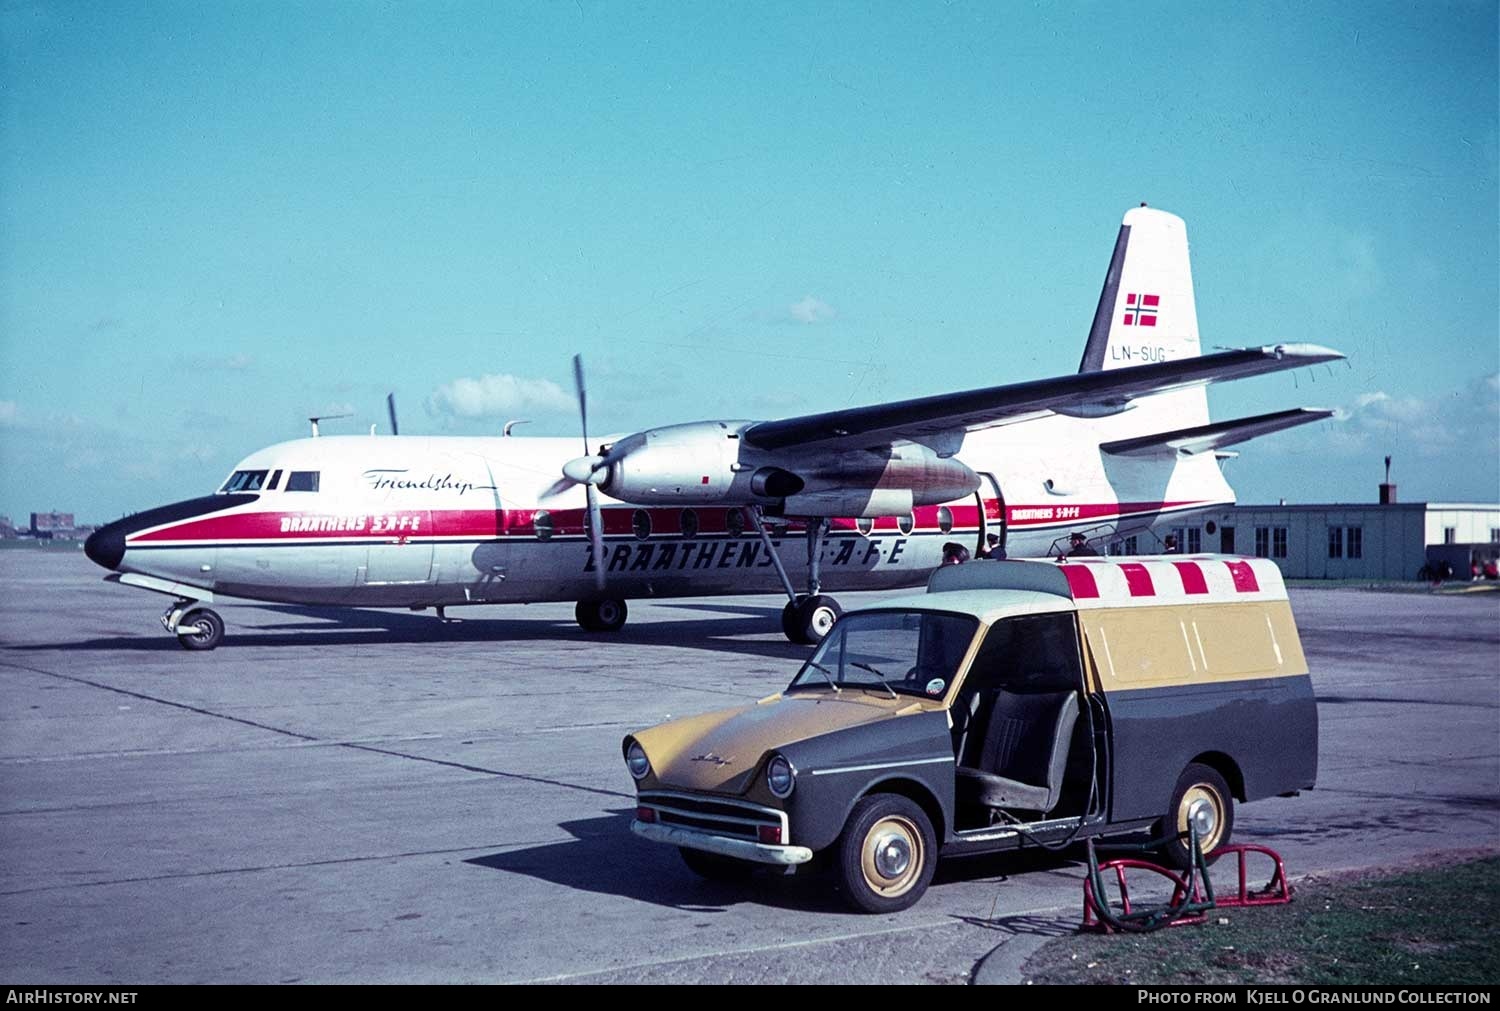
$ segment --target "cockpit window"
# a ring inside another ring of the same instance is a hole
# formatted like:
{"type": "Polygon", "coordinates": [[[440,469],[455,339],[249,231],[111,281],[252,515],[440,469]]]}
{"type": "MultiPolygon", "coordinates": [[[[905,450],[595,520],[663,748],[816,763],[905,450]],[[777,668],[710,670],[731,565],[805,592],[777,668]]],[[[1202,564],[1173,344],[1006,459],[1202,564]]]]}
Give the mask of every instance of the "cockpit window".
{"type": "Polygon", "coordinates": [[[288,477],[285,488],[287,492],[303,491],[308,492],[318,492],[319,486],[320,472],[305,472],[291,471],[288,477]]]}
{"type": "Polygon", "coordinates": [[[243,470],[234,472],[221,488],[219,493],[251,492],[261,490],[269,471],[263,470],[243,470]]]}

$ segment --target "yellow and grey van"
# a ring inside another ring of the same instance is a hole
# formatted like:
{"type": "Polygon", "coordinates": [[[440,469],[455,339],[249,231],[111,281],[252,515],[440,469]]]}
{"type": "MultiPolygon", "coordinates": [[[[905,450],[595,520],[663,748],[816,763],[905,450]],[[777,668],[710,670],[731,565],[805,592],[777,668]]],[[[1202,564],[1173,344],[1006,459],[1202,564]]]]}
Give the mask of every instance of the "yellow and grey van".
{"type": "Polygon", "coordinates": [[[1318,720],[1308,669],[1279,570],[1267,560],[1198,555],[1183,558],[1073,559],[1061,563],[981,561],[939,569],[924,592],[845,614],[783,692],[750,705],[669,722],[624,738],[624,758],[639,791],[635,833],[679,848],[689,868],[713,878],[742,877],[757,864],[796,866],[827,855],[852,906],[871,913],[898,910],[915,903],[930,884],[937,859],[1149,830],[1175,838],[1166,855],[1185,865],[1189,822],[1208,856],[1229,842],[1236,802],[1295,793],[1315,785],[1318,720]]]}

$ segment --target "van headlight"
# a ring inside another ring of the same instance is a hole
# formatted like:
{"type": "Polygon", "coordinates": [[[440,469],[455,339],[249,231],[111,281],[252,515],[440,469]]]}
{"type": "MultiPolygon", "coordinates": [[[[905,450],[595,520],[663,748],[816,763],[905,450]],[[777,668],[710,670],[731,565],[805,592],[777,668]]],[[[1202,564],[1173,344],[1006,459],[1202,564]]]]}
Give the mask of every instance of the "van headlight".
{"type": "Polygon", "coordinates": [[[795,770],[789,761],[783,756],[778,754],[773,757],[767,766],[766,773],[767,784],[772,794],[779,798],[786,798],[792,793],[795,785],[795,770]]]}
{"type": "Polygon", "coordinates": [[[643,749],[638,742],[632,741],[627,749],[625,758],[627,766],[634,779],[641,780],[645,778],[650,771],[650,763],[643,749]]]}

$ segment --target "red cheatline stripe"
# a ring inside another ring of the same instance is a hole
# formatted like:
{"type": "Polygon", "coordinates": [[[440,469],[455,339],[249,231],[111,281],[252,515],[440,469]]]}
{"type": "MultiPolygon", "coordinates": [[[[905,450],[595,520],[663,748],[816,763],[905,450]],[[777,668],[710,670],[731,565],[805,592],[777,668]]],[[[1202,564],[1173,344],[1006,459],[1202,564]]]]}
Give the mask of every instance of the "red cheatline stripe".
{"type": "Polygon", "coordinates": [[[1205,577],[1199,565],[1193,562],[1178,561],[1172,563],[1179,573],[1183,584],[1183,589],[1186,594],[1205,594],[1209,592],[1205,577]]]}
{"type": "Polygon", "coordinates": [[[1230,561],[1225,563],[1232,576],[1236,592],[1258,592],[1259,586],[1250,562],[1237,561],[1230,561]]]}
{"type": "Polygon", "coordinates": [[[1120,568],[1125,578],[1131,596],[1155,596],[1155,589],[1149,572],[1142,563],[1121,563],[1120,568]]]}
{"type": "Polygon", "coordinates": [[[1086,566],[1070,564],[1061,567],[1069,585],[1072,596],[1076,599],[1087,598],[1098,598],[1100,595],[1094,575],[1086,566]]]}

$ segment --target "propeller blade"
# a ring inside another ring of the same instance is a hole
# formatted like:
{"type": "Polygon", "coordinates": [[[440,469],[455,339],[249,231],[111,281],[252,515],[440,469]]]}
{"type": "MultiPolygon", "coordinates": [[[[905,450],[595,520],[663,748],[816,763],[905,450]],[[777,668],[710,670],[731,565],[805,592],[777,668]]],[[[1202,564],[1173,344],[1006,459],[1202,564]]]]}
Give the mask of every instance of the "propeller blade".
{"type": "Polygon", "coordinates": [[[399,431],[395,404],[394,393],[392,392],[387,394],[387,406],[392,435],[399,435],[399,431]]]}
{"type": "Polygon", "coordinates": [[[573,361],[575,384],[580,410],[582,434],[584,446],[584,454],[589,455],[587,419],[586,392],[581,354],[575,354],[573,361]]]}
{"type": "Polygon", "coordinates": [[[585,484],[588,506],[590,539],[594,562],[594,579],[597,591],[604,591],[606,584],[606,563],[604,552],[602,529],[602,516],[598,501],[598,494],[593,484],[585,484]]]}

